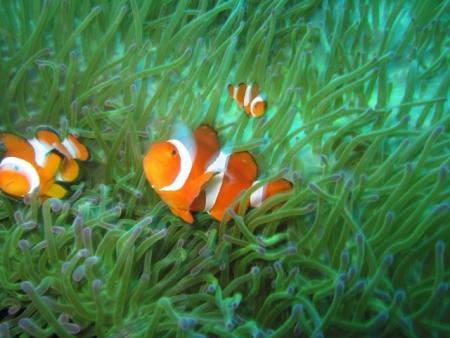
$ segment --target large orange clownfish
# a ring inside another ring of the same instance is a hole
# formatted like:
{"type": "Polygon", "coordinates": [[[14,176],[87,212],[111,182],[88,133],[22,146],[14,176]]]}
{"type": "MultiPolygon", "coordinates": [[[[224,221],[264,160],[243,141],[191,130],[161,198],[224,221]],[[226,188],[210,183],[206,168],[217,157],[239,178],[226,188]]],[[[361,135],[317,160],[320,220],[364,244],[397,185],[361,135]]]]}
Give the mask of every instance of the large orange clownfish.
{"type": "Polygon", "coordinates": [[[230,84],[228,86],[228,91],[230,96],[235,99],[238,104],[249,116],[258,117],[262,116],[265,112],[266,106],[265,94],[260,92],[257,84],[240,83],[238,86],[230,84]]]}
{"type": "Polygon", "coordinates": [[[6,149],[0,162],[0,190],[13,198],[22,198],[28,196],[36,189],[41,200],[52,197],[61,198],[65,197],[68,191],[66,184],[74,181],[79,176],[79,167],[76,160],[86,161],[89,157],[89,153],[86,147],[79,142],[76,137],[70,134],[62,142],[57,132],[49,128],[40,127],[37,131],[34,138],[29,139],[10,133],[0,133],[0,141],[6,149]]]}
{"type": "MultiPolygon", "coordinates": [[[[173,213],[189,223],[193,222],[192,212],[204,211],[209,213],[217,220],[222,220],[228,207],[239,194],[257,183],[256,179],[258,175],[257,165],[251,154],[246,151],[229,154],[220,150],[220,145],[217,134],[211,126],[201,125],[191,136],[187,127],[181,127],[184,131],[181,137],[174,137],[169,140],[157,143],[151,146],[143,161],[144,171],[149,182],[173,213]]],[[[267,198],[277,193],[292,190],[292,184],[283,178],[266,184],[251,194],[248,207],[258,207],[267,198]]]]}
{"type": "Polygon", "coordinates": [[[190,211],[190,206],[208,181],[216,174],[211,171],[207,172],[206,169],[211,160],[218,154],[220,145],[215,131],[207,125],[203,125],[196,129],[192,135],[188,127],[181,124],[176,124],[174,136],[169,140],[153,144],[148,151],[143,161],[144,171],[147,179],[162,199],[169,207],[173,213],[189,223],[193,223],[193,217],[190,211]]]}

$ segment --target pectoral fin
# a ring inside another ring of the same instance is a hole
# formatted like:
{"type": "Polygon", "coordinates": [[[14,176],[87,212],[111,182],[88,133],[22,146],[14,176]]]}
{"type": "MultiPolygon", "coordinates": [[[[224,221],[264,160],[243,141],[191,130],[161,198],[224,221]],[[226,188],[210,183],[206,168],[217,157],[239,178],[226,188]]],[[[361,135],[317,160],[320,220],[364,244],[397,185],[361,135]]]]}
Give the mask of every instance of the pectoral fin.
{"type": "Polygon", "coordinates": [[[66,182],[71,182],[75,181],[78,177],[80,170],[79,166],[76,160],[65,158],[63,164],[61,174],[61,178],[66,182]]]}
{"type": "Polygon", "coordinates": [[[185,210],[177,208],[170,208],[173,214],[181,218],[186,222],[190,224],[192,224],[194,220],[192,214],[187,210],[185,210]]]}
{"type": "Polygon", "coordinates": [[[61,166],[62,162],[62,155],[56,151],[50,151],[48,155],[45,164],[44,168],[41,171],[42,175],[46,178],[50,179],[56,177],[57,174],[61,166]]]}
{"type": "Polygon", "coordinates": [[[54,182],[49,182],[49,183],[42,192],[43,195],[48,198],[63,198],[67,195],[68,191],[65,187],[58,183],[54,182]]]}
{"type": "Polygon", "coordinates": [[[198,177],[192,181],[189,187],[189,201],[188,205],[190,205],[199,194],[202,189],[203,189],[204,185],[210,181],[213,176],[217,174],[216,172],[205,172],[205,173],[198,177]]]}

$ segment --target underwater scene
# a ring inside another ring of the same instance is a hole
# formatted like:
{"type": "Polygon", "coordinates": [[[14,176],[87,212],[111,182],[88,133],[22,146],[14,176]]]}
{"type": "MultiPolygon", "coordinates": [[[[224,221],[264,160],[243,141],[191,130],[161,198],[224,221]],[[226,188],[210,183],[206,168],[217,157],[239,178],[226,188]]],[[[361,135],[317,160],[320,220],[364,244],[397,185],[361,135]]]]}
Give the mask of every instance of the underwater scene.
{"type": "Polygon", "coordinates": [[[326,0],[191,0],[0,0],[0,337],[450,337],[450,186],[449,182],[450,142],[449,85],[450,1],[326,0]]]}

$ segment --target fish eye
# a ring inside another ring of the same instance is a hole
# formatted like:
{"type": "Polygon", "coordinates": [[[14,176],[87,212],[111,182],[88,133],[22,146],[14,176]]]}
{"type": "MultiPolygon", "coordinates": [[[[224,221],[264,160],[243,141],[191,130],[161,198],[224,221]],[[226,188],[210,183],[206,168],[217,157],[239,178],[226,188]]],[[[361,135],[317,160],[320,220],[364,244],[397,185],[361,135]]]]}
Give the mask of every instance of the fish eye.
{"type": "Polygon", "coordinates": [[[177,153],[175,149],[173,149],[172,152],[172,156],[175,156],[177,153]]]}

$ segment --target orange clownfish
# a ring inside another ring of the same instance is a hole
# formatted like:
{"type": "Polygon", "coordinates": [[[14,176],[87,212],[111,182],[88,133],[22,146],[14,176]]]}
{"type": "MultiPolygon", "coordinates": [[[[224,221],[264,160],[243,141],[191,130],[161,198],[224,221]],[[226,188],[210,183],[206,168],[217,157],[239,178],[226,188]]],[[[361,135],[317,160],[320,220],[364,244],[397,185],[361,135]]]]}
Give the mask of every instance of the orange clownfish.
{"type": "Polygon", "coordinates": [[[34,138],[26,139],[11,133],[0,133],[0,140],[4,145],[6,149],[0,162],[0,189],[6,194],[15,198],[22,198],[28,196],[37,188],[40,199],[52,197],[61,198],[67,194],[68,190],[64,183],[72,182],[78,177],[79,171],[77,160],[87,160],[89,156],[87,148],[83,145],[71,134],[61,142],[58,133],[48,128],[39,128],[34,138]]]}
{"type": "Polygon", "coordinates": [[[206,125],[202,125],[194,131],[193,136],[187,127],[178,123],[176,126],[176,135],[169,140],[153,144],[150,148],[143,160],[144,171],[147,179],[162,199],[169,207],[173,214],[177,215],[185,221],[189,223],[193,223],[193,217],[190,211],[190,206],[194,200],[199,194],[205,184],[213,177],[215,173],[206,171],[207,166],[219,151],[219,144],[216,132],[210,127],[206,125]]]}
{"type": "Polygon", "coordinates": [[[82,144],[78,140],[74,135],[70,134],[63,140],[61,140],[58,132],[48,127],[40,127],[36,132],[35,139],[31,140],[34,142],[38,142],[46,148],[43,152],[55,149],[63,155],[63,162],[62,167],[57,177],[57,180],[67,182],[72,182],[78,178],[80,170],[77,160],[83,161],[87,161],[90,155],[88,149],[82,144]]]}
{"type": "Polygon", "coordinates": [[[241,83],[237,86],[230,84],[228,86],[228,91],[230,96],[235,99],[239,106],[244,109],[249,116],[258,117],[262,116],[265,112],[266,106],[265,94],[260,92],[257,84],[251,84],[241,83]]]}
{"type": "MultiPolygon", "coordinates": [[[[193,222],[192,212],[206,211],[217,220],[222,220],[227,209],[235,198],[242,192],[257,183],[256,179],[258,175],[257,165],[250,153],[245,151],[228,154],[220,150],[220,145],[217,134],[214,129],[206,125],[201,125],[190,137],[189,132],[184,126],[184,136],[157,143],[151,146],[143,161],[144,171],[149,182],[173,213],[189,223],[193,222]]],[[[251,194],[249,206],[258,207],[267,198],[279,192],[291,190],[292,184],[284,178],[268,183],[251,194]]]]}

